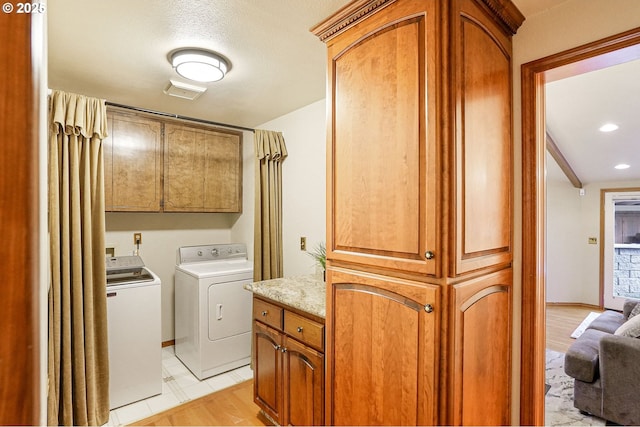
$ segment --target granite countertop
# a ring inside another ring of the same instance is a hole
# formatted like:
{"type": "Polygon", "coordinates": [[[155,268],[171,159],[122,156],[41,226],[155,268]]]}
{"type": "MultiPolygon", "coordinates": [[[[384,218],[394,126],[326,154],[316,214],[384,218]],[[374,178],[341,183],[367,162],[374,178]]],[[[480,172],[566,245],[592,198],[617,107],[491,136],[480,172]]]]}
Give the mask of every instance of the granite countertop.
{"type": "Polygon", "coordinates": [[[323,280],[321,275],[305,275],[303,276],[295,276],[273,279],[245,284],[244,288],[256,294],[325,319],[326,311],[326,284],[323,280]]]}

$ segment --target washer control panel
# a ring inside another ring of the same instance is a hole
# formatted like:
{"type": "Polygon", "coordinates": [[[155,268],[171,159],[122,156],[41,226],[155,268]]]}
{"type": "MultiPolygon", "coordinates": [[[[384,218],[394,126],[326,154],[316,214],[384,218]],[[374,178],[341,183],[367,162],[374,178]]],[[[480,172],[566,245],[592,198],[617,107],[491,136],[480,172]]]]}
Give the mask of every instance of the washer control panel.
{"type": "Polygon", "coordinates": [[[140,268],[145,266],[145,265],[140,256],[119,256],[117,257],[106,257],[106,267],[107,271],[112,270],[131,268],[140,268]]]}

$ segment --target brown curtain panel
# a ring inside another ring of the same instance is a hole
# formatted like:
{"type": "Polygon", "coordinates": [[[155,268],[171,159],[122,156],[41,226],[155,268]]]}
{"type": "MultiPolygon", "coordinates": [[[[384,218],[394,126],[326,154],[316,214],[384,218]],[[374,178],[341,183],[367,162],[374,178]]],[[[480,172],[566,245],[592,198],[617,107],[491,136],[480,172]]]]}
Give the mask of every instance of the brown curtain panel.
{"type": "Polygon", "coordinates": [[[109,386],[106,303],[106,281],[104,235],[105,226],[102,140],[108,134],[105,101],[54,90],[50,98],[49,125],[49,199],[50,275],[48,326],[48,425],[103,425],[109,420],[109,386]]]}
{"type": "Polygon", "coordinates": [[[254,136],[255,150],[257,158],[256,165],[256,185],[254,241],[254,281],[283,277],[282,225],[282,163],[287,156],[287,152],[285,142],[281,132],[268,131],[256,129],[254,136]]]}

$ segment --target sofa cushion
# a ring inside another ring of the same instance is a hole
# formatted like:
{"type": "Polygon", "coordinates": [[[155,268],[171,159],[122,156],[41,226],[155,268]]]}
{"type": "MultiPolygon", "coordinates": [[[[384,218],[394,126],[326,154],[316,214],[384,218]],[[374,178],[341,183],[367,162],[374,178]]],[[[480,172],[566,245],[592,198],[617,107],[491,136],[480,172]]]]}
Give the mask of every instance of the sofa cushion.
{"type": "Polygon", "coordinates": [[[605,311],[598,316],[590,325],[588,325],[587,329],[593,329],[606,332],[613,334],[625,321],[625,317],[621,313],[613,311],[605,311]]]}
{"type": "Polygon", "coordinates": [[[629,319],[636,316],[636,315],[640,314],[640,304],[636,304],[634,308],[631,311],[628,317],[629,319]]]}
{"type": "Polygon", "coordinates": [[[630,316],[631,312],[639,305],[637,300],[630,299],[626,299],[623,306],[623,315],[626,321],[630,316]]]}
{"type": "Polygon", "coordinates": [[[565,356],[564,370],[566,374],[580,381],[591,383],[598,377],[598,361],[599,345],[601,337],[608,334],[607,332],[591,329],[587,329],[570,347],[565,356]]]}
{"type": "Polygon", "coordinates": [[[632,317],[624,323],[615,331],[614,335],[625,336],[629,337],[636,338],[640,337],[640,316],[636,315],[637,316],[632,317]]]}

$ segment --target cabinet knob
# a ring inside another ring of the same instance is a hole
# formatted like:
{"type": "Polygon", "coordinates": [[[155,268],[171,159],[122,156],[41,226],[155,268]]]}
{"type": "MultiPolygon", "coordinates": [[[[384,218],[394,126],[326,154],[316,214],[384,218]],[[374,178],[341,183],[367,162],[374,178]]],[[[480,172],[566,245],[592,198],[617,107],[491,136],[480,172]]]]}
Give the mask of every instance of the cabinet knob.
{"type": "Polygon", "coordinates": [[[424,310],[428,313],[432,313],[434,311],[434,307],[430,304],[426,304],[424,307],[424,310]]]}
{"type": "Polygon", "coordinates": [[[303,327],[302,326],[298,326],[297,328],[297,332],[300,333],[303,331],[303,327]]]}
{"type": "Polygon", "coordinates": [[[282,353],[286,353],[287,351],[286,347],[281,347],[280,350],[282,353]]]}
{"type": "Polygon", "coordinates": [[[268,312],[266,311],[262,311],[261,315],[264,316],[266,316],[268,312]]]}
{"type": "Polygon", "coordinates": [[[434,252],[430,251],[426,251],[425,256],[426,259],[430,260],[434,258],[435,256],[434,252]]]}

